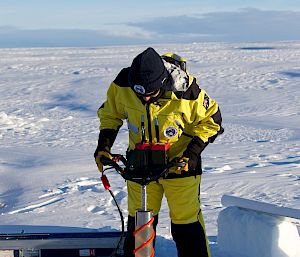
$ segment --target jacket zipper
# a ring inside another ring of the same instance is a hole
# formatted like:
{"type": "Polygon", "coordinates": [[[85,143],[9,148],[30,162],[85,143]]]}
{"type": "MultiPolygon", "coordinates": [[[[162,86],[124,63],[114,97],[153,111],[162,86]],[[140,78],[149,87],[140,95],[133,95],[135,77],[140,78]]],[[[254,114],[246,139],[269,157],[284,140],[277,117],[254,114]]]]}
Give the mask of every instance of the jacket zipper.
{"type": "MultiPolygon", "coordinates": [[[[149,106],[149,104],[146,104],[146,111],[147,115],[148,129],[149,139],[149,143],[152,143],[152,135],[151,120],[149,106]]],[[[152,166],[152,151],[149,151],[148,155],[149,161],[148,161],[149,166],[152,166]]]]}
{"type": "Polygon", "coordinates": [[[147,118],[148,126],[149,142],[152,143],[152,132],[150,115],[149,104],[146,104],[146,108],[147,118]]]}

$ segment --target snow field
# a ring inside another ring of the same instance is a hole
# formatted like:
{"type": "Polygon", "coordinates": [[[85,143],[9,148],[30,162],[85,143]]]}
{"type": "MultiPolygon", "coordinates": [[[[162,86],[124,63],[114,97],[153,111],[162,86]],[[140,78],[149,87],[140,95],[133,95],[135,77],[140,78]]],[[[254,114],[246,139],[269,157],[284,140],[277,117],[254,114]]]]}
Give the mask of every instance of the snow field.
{"type": "MultiPolygon", "coordinates": [[[[122,67],[129,66],[134,56],[147,46],[123,46],[125,47],[71,48],[0,49],[0,215],[0,224],[5,225],[29,225],[62,226],[94,228],[101,230],[120,230],[120,223],[118,213],[109,194],[102,186],[93,158],[93,153],[96,146],[99,123],[95,112],[105,99],[108,86],[122,67]]],[[[188,70],[197,76],[200,84],[220,105],[224,121],[225,133],[203,152],[203,165],[204,171],[201,187],[201,204],[208,234],[211,244],[213,257],[243,257],[234,255],[227,256],[219,251],[217,243],[217,216],[224,208],[220,202],[222,194],[227,193],[247,198],[294,208],[300,208],[300,132],[299,128],[300,104],[299,86],[300,82],[300,42],[269,42],[265,43],[231,44],[213,43],[153,46],[161,53],[175,52],[188,60],[188,70]]],[[[164,200],[160,215],[156,252],[156,256],[161,257],[176,252],[170,233],[170,224],[167,205],[164,200]]],[[[126,185],[118,174],[111,172],[107,174],[114,192],[126,216],[127,202],[126,185]]],[[[127,146],[127,128],[124,124],[113,148],[113,152],[124,154],[127,146]]]]}

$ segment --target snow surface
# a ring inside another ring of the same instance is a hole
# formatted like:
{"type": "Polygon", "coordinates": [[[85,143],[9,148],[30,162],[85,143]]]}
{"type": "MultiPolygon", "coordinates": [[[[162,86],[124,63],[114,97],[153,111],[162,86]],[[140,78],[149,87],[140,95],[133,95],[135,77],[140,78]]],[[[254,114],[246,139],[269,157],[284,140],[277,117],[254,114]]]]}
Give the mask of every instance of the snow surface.
{"type": "MultiPolygon", "coordinates": [[[[105,191],[99,179],[99,175],[93,160],[93,153],[96,146],[99,123],[95,112],[105,99],[108,86],[122,67],[129,66],[133,57],[148,46],[124,46],[120,47],[74,48],[0,49],[0,225],[53,226],[95,228],[101,231],[119,230],[121,226],[118,213],[109,193],[105,191]]],[[[197,76],[200,84],[209,94],[219,102],[224,120],[225,133],[206,149],[203,155],[204,171],[201,188],[201,203],[213,257],[242,257],[233,254],[229,256],[219,251],[217,244],[217,216],[224,208],[221,204],[221,196],[226,193],[246,198],[293,208],[300,208],[300,54],[300,42],[269,42],[267,43],[246,43],[242,44],[214,43],[160,45],[154,46],[160,53],[175,52],[188,60],[188,69],[197,76]]],[[[161,209],[156,248],[156,257],[176,256],[175,246],[171,238],[167,204],[165,200],[161,209]]],[[[115,194],[126,216],[126,200],[127,196],[125,183],[115,172],[110,172],[108,176],[115,194]]],[[[112,152],[124,154],[127,143],[127,127],[123,126],[112,152]]]]}

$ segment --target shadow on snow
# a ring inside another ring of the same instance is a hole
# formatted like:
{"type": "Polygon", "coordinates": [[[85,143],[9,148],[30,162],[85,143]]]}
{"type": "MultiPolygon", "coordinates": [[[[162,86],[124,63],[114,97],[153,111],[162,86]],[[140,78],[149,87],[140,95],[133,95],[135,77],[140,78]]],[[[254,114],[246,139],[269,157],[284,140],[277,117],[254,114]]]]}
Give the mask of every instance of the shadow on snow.
{"type": "Polygon", "coordinates": [[[284,71],[286,72],[281,72],[281,74],[285,75],[291,78],[300,78],[300,71],[284,71]]]}
{"type": "Polygon", "coordinates": [[[247,50],[251,51],[262,50],[273,50],[276,48],[272,47],[242,47],[238,49],[241,50],[247,50]]]}
{"type": "Polygon", "coordinates": [[[93,116],[95,114],[95,110],[85,103],[80,103],[80,101],[76,95],[71,93],[69,93],[62,95],[58,95],[54,96],[54,100],[53,103],[46,104],[46,109],[48,110],[53,109],[57,107],[60,107],[70,111],[78,111],[87,113],[91,114],[92,112],[93,116]]]}

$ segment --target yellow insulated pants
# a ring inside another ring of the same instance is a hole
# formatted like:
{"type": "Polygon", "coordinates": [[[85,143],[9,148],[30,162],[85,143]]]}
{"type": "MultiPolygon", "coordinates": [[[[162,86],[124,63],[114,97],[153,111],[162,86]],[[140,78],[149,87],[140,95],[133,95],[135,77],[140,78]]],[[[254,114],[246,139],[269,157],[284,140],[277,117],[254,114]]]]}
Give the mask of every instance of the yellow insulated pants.
{"type": "MultiPolygon", "coordinates": [[[[158,219],[158,214],[160,209],[163,196],[165,195],[170,210],[171,226],[171,232],[177,247],[178,253],[178,257],[210,257],[210,252],[200,205],[200,189],[201,175],[181,178],[167,179],[160,179],[147,185],[147,208],[153,211],[153,215],[158,219]]],[[[134,221],[133,216],[134,218],[136,210],[141,208],[141,185],[134,182],[129,181],[127,182],[128,192],[128,202],[129,220],[134,221]]],[[[132,229],[132,223],[128,228],[128,238],[131,237],[132,229]]],[[[125,247],[130,240],[125,240],[125,247]]]]}

